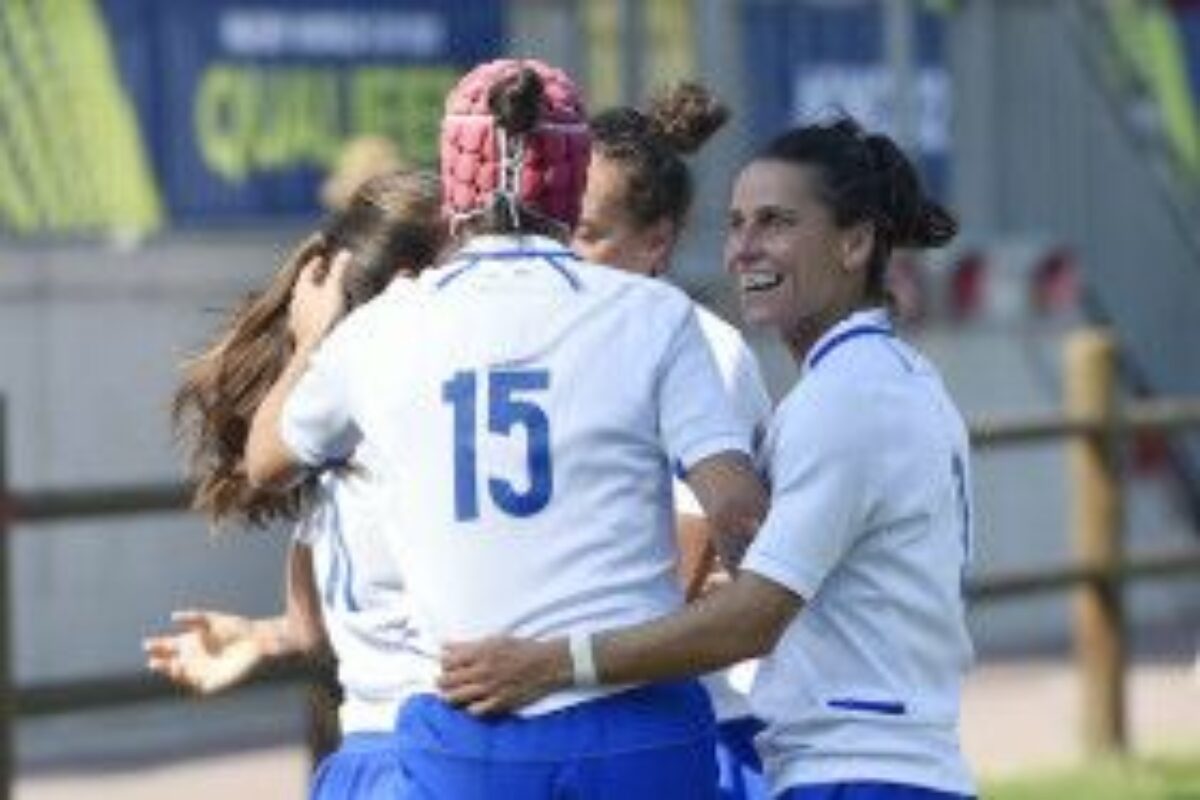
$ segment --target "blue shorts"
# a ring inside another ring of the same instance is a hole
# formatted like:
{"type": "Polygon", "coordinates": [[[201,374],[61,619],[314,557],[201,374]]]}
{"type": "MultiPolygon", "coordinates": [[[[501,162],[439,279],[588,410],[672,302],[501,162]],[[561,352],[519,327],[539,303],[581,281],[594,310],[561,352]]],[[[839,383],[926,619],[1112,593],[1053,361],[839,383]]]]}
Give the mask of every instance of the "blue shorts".
{"type": "Polygon", "coordinates": [[[743,717],[718,723],[716,749],[719,777],[719,797],[723,800],[769,800],[770,795],[768,786],[763,776],[761,762],[752,740],[764,727],[763,723],[754,717],[743,717]]]}
{"type": "Polygon", "coordinates": [[[945,792],[922,787],[894,783],[863,781],[808,785],[792,787],[778,796],[777,800],[973,800],[971,796],[945,792]]]}
{"type": "Polygon", "coordinates": [[[714,721],[707,693],[697,682],[689,681],[634,689],[531,718],[511,716],[479,719],[430,695],[418,695],[403,706],[397,722],[398,751],[405,784],[397,798],[426,800],[531,800],[561,798],[576,800],[603,800],[643,798],[658,800],[717,800],[714,721]]]}
{"type": "Polygon", "coordinates": [[[345,737],[338,749],[324,758],[319,765],[313,777],[310,790],[310,800],[345,800],[365,798],[371,800],[396,797],[401,785],[399,761],[394,736],[387,732],[371,733],[350,733],[345,737]]]}

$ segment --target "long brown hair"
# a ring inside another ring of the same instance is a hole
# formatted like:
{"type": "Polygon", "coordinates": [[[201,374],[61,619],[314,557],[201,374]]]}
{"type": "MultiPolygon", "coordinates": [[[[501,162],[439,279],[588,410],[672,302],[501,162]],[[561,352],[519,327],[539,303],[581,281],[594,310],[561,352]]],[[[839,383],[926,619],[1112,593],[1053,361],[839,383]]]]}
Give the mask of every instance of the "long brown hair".
{"type": "Polygon", "coordinates": [[[191,507],[205,514],[216,525],[235,519],[260,527],[276,519],[293,519],[301,513],[313,486],[313,478],[287,491],[258,490],[249,485],[244,466],[244,450],[252,416],[285,367],[294,347],[287,324],[291,291],[302,267],[314,259],[329,260],[343,248],[353,254],[343,285],[348,310],[370,299],[383,290],[398,272],[416,273],[433,261],[445,238],[440,212],[441,192],[434,176],[410,170],[399,170],[369,179],[352,195],[346,207],[330,216],[320,231],[307,238],[282,265],[264,291],[248,296],[232,313],[209,347],[184,364],[182,381],[174,397],[172,418],[175,430],[186,450],[190,478],[196,483],[191,507]]]}

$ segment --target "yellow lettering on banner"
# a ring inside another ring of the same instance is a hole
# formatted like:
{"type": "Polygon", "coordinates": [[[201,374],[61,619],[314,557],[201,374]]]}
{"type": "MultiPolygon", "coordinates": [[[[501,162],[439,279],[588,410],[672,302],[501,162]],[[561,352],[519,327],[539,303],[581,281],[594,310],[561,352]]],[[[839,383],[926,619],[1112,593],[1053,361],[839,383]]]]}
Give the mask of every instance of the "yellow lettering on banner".
{"type": "Polygon", "coordinates": [[[439,156],[438,145],[446,95],[451,91],[459,76],[457,72],[449,68],[416,70],[405,74],[409,89],[406,94],[405,125],[401,141],[414,154],[413,160],[421,163],[436,164],[439,156]]]}
{"type": "Polygon", "coordinates": [[[295,150],[304,154],[303,158],[311,164],[322,165],[332,163],[340,150],[344,135],[343,114],[340,98],[342,91],[339,84],[338,75],[327,71],[314,71],[314,76],[304,97],[304,102],[297,107],[297,115],[291,121],[295,150]]]}
{"type": "Polygon", "coordinates": [[[409,159],[410,155],[402,142],[399,133],[402,121],[400,117],[402,111],[399,101],[402,90],[402,81],[394,68],[368,67],[356,70],[350,85],[349,110],[350,128],[354,135],[370,132],[380,134],[389,138],[401,148],[405,159],[409,159]]]}
{"type": "Polygon", "coordinates": [[[335,155],[342,137],[338,100],[338,72],[311,68],[294,68],[286,71],[260,71],[257,76],[260,116],[256,121],[252,163],[255,168],[273,170],[306,165],[321,165],[329,162],[335,155]]]}
{"type": "Polygon", "coordinates": [[[365,67],[349,70],[291,67],[239,67],[215,64],[204,73],[194,104],[195,134],[205,167],[229,182],[242,183],[257,171],[332,164],[344,140],[350,136],[371,133],[390,137],[409,161],[428,164],[436,161],[436,145],[444,97],[458,76],[450,67],[365,67]]]}
{"type": "Polygon", "coordinates": [[[205,72],[194,103],[195,135],[204,163],[215,173],[234,183],[244,182],[250,168],[249,142],[254,135],[257,94],[253,82],[247,80],[243,71],[231,67],[215,66],[205,72]]]}
{"type": "Polygon", "coordinates": [[[662,85],[683,79],[696,73],[696,61],[694,47],[696,38],[693,28],[693,15],[690,0],[661,0],[647,5],[647,26],[651,45],[648,52],[650,64],[651,86],[662,85]]]}
{"type": "Polygon", "coordinates": [[[592,107],[605,108],[619,103],[621,93],[620,56],[620,7],[617,2],[583,4],[584,23],[586,32],[587,52],[587,96],[592,107]]]}
{"type": "Polygon", "coordinates": [[[458,77],[451,68],[385,67],[369,67],[353,71],[351,79],[350,126],[353,134],[380,134],[394,141],[405,159],[412,162],[430,164],[436,162],[438,134],[444,99],[458,77]]]}

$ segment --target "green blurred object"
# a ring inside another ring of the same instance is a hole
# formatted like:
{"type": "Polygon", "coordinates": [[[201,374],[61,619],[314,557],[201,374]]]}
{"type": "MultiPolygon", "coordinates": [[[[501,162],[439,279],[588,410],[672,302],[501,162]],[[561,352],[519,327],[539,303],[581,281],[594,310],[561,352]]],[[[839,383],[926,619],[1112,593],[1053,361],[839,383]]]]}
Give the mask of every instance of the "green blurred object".
{"type": "Polygon", "coordinates": [[[988,800],[1061,800],[1067,798],[1094,800],[1193,800],[1200,797],[1200,746],[1187,755],[1156,756],[1090,763],[1072,770],[1031,776],[1023,778],[985,783],[979,796],[988,800]]]}

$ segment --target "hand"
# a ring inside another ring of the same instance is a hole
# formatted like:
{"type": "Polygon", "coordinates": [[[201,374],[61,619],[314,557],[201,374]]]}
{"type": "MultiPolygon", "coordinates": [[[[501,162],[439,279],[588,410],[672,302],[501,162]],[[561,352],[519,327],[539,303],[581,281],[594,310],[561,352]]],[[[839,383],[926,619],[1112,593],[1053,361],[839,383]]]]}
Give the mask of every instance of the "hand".
{"type": "Polygon", "coordinates": [[[571,663],[566,639],[544,642],[504,637],[493,637],[469,643],[447,643],[442,654],[442,673],[438,682],[439,690],[447,701],[476,715],[492,715],[512,711],[571,684],[571,663]]]}
{"type": "Polygon", "coordinates": [[[176,632],[147,638],[143,641],[147,669],[166,677],[178,685],[201,694],[214,694],[242,682],[266,657],[261,638],[256,635],[255,622],[243,617],[202,610],[185,610],[172,613],[172,621],[181,629],[176,632]]]}
{"type": "Polygon", "coordinates": [[[313,348],[321,341],[330,329],[345,312],[344,276],[352,258],[348,250],[340,250],[329,264],[323,257],[313,257],[301,270],[293,287],[289,307],[289,328],[298,350],[313,348]]]}
{"type": "Polygon", "coordinates": [[[706,575],[702,585],[697,595],[697,599],[709,596],[718,590],[730,585],[734,580],[727,570],[718,564],[714,564],[713,569],[706,575]]]}

